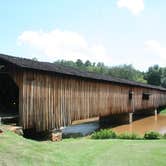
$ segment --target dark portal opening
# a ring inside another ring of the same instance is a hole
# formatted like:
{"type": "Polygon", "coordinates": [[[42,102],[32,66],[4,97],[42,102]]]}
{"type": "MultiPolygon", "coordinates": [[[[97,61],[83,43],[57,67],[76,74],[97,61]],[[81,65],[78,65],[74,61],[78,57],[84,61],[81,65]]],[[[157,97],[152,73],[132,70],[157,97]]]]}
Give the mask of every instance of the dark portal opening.
{"type": "Polygon", "coordinates": [[[0,74],[0,113],[1,123],[17,123],[18,125],[19,108],[19,89],[18,87],[11,77],[7,74],[0,74]]]}

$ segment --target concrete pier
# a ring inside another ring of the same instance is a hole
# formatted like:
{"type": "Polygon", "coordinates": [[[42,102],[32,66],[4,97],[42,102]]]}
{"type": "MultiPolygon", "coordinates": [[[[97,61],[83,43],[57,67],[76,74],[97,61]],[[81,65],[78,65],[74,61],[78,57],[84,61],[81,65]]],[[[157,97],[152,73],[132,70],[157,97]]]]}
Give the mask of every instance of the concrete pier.
{"type": "Polygon", "coordinates": [[[129,123],[131,124],[133,121],[133,113],[129,113],[129,123]]]}
{"type": "Polygon", "coordinates": [[[156,108],[154,111],[155,116],[157,116],[158,112],[156,108]]]}

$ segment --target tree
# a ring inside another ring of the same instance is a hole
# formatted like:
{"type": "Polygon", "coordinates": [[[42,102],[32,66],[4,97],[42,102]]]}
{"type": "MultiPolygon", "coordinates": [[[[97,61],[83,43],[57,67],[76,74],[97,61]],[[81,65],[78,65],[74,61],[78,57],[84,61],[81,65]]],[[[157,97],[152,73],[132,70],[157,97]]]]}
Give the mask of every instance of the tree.
{"type": "Polygon", "coordinates": [[[165,77],[161,79],[161,86],[165,88],[166,88],[166,77],[165,77]]]}
{"type": "MultiPolygon", "coordinates": [[[[57,63],[62,64],[68,66],[74,67],[83,70],[85,70],[102,74],[109,75],[115,77],[117,77],[122,78],[139,82],[145,83],[147,82],[144,78],[144,73],[140,71],[135,69],[132,65],[122,65],[118,66],[110,67],[105,66],[104,63],[100,62],[96,64],[95,62],[90,62],[88,59],[85,63],[81,62],[83,61],[79,59],[75,62],[73,61],[69,61],[61,60],[54,63],[57,63]]],[[[166,73],[166,69],[165,72],[166,73]]],[[[166,76],[166,74],[164,75],[166,76]]]]}
{"type": "Polygon", "coordinates": [[[84,65],[86,66],[84,67],[88,67],[92,65],[90,61],[88,60],[87,60],[84,65]]]}
{"type": "Polygon", "coordinates": [[[166,68],[161,68],[162,72],[161,81],[161,86],[165,88],[166,88],[166,68]]]}
{"type": "Polygon", "coordinates": [[[139,82],[146,83],[146,79],[145,81],[143,73],[135,69],[132,65],[127,65],[125,64],[123,65],[111,67],[110,66],[108,74],[114,77],[117,77],[130,80],[139,82]]]}
{"type": "Polygon", "coordinates": [[[76,64],[79,68],[82,68],[84,65],[82,61],[83,60],[77,59],[76,64]]]}
{"type": "Polygon", "coordinates": [[[39,60],[35,57],[33,57],[32,59],[33,61],[37,61],[39,60]]]}
{"type": "Polygon", "coordinates": [[[146,79],[148,84],[160,86],[161,84],[162,70],[158,65],[153,65],[155,66],[149,67],[148,71],[145,75],[145,79],[146,79]]]}
{"type": "Polygon", "coordinates": [[[105,74],[109,73],[107,71],[107,67],[103,64],[105,63],[99,62],[98,61],[95,71],[99,73],[105,74]]]}
{"type": "Polygon", "coordinates": [[[76,63],[72,61],[60,60],[57,61],[53,63],[61,64],[67,66],[76,67],[76,63]]]}

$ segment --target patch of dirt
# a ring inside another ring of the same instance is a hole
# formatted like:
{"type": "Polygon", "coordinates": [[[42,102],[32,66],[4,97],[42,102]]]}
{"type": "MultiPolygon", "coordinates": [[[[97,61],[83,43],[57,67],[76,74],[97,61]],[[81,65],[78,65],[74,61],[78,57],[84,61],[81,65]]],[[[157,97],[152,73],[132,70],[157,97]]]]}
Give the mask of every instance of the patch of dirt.
{"type": "MultiPolygon", "coordinates": [[[[22,131],[22,128],[20,126],[16,126],[16,124],[12,124],[12,125],[2,125],[0,126],[0,132],[2,130],[2,133],[3,133],[3,131],[11,131],[19,135],[23,135],[23,131],[22,131]]],[[[0,133],[1,133],[1,132],[0,133]]]]}

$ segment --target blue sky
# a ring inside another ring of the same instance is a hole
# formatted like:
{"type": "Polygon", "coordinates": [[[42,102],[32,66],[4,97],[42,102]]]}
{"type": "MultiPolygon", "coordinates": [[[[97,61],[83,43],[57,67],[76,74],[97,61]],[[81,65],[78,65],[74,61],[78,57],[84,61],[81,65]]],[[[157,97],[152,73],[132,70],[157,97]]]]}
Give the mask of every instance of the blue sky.
{"type": "Polygon", "coordinates": [[[166,4],[166,1],[160,0],[94,0],[34,0],[14,0],[16,1],[6,0],[1,2],[0,9],[0,18],[1,22],[0,29],[0,52],[11,55],[30,58],[35,57],[42,61],[53,61],[60,59],[75,60],[79,58],[84,61],[88,59],[95,62],[102,61],[107,65],[112,66],[122,64],[131,64],[138,69],[145,70],[151,65],[158,64],[162,66],[166,66],[166,12],[165,8],[166,4]]]}

